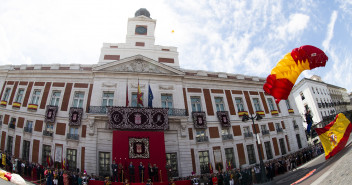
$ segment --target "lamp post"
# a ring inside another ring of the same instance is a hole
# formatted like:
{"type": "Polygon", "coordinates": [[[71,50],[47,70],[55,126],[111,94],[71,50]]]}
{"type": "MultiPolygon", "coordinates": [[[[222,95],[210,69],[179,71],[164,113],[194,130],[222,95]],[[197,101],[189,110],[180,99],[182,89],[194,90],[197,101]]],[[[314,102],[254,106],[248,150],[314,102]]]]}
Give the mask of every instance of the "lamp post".
{"type": "Polygon", "coordinates": [[[254,120],[256,120],[258,121],[262,119],[262,117],[258,114],[257,113],[254,117],[251,113],[249,117],[247,114],[243,115],[242,121],[245,122],[249,120],[250,119],[252,120],[253,130],[256,137],[256,142],[259,155],[260,164],[261,172],[261,183],[267,182],[267,178],[266,178],[264,162],[263,161],[261,149],[259,148],[258,133],[256,132],[254,120]]]}

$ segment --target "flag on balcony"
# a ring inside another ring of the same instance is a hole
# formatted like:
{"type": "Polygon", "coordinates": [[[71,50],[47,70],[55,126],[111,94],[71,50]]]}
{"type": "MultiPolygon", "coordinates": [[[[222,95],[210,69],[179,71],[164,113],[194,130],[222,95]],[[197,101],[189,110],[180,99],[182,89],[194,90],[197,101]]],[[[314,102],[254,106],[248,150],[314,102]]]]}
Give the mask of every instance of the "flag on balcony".
{"type": "Polygon", "coordinates": [[[139,80],[138,78],[138,86],[137,101],[137,107],[143,106],[143,101],[142,97],[143,95],[140,89],[139,80]]]}
{"type": "Polygon", "coordinates": [[[62,165],[62,169],[65,169],[65,159],[64,158],[60,159],[62,160],[61,165],[62,165]]]}
{"type": "Polygon", "coordinates": [[[333,156],[338,153],[338,152],[344,148],[349,138],[352,128],[351,122],[346,118],[344,114],[341,113],[336,116],[335,120],[330,123],[323,128],[316,128],[315,130],[319,136],[325,152],[325,158],[327,159],[333,156]]]}
{"type": "Polygon", "coordinates": [[[129,105],[128,92],[128,81],[126,84],[126,107],[130,106],[129,105]]]}
{"type": "Polygon", "coordinates": [[[211,163],[209,161],[209,173],[212,174],[213,173],[213,169],[211,163]]]}
{"type": "Polygon", "coordinates": [[[149,84],[148,97],[148,107],[151,108],[153,107],[152,103],[154,102],[152,102],[154,97],[153,98],[153,94],[150,86],[149,84]]]}

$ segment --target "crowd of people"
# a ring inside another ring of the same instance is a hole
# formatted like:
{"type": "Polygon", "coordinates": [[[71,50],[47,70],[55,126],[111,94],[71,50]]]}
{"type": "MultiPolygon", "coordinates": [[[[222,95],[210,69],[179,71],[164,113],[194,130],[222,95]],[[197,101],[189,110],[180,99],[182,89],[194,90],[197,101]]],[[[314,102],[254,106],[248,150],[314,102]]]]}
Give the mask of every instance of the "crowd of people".
{"type": "MultiPolygon", "coordinates": [[[[115,181],[121,181],[123,177],[123,166],[114,162],[111,166],[112,172],[112,176],[94,176],[93,174],[89,175],[84,171],[80,173],[78,169],[72,170],[65,170],[58,167],[56,168],[48,168],[36,163],[31,163],[28,161],[21,160],[0,151],[0,167],[10,172],[19,174],[29,181],[38,182],[49,185],[87,185],[89,180],[99,180],[108,182],[115,181]]],[[[259,164],[256,164],[245,168],[231,169],[224,172],[208,174],[204,174],[197,176],[181,177],[173,178],[172,182],[180,180],[191,180],[193,184],[208,185],[246,185],[256,183],[263,183],[265,179],[261,179],[261,170],[259,164]]],[[[265,162],[266,181],[272,181],[275,176],[297,169],[297,167],[309,161],[324,152],[323,148],[320,143],[303,149],[291,154],[286,155],[276,159],[265,162]]],[[[139,177],[137,181],[135,178],[133,163],[128,165],[124,179],[130,179],[130,182],[142,181],[140,179],[147,179],[144,173],[145,167],[141,162],[137,168],[139,177]]],[[[147,164],[148,171],[147,171],[150,181],[158,182],[158,167],[155,165],[147,164]]]]}
{"type": "Polygon", "coordinates": [[[259,164],[252,165],[245,168],[228,170],[224,172],[211,174],[209,173],[196,176],[182,177],[173,179],[176,181],[179,180],[191,180],[193,184],[208,185],[249,185],[255,183],[263,183],[268,181],[272,181],[275,176],[286,173],[286,172],[297,169],[297,167],[311,160],[324,152],[324,150],[321,144],[317,144],[303,149],[291,154],[289,154],[273,160],[266,161],[264,165],[265,167],[265,172],[266,180],[261,178],[261,169],[259,164]]]}

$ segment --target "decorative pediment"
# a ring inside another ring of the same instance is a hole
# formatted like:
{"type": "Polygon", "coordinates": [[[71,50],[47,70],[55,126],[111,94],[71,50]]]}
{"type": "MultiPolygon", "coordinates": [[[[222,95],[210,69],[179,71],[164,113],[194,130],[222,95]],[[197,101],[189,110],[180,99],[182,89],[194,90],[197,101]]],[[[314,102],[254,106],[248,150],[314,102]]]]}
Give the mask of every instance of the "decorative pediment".
{"type": "Polygon", "coordinates": [[[141,55],[136,55],[136,56],[125,58],[121,60],[112,62],[98,66],[93,69],[95,71],[99,71],[120,72],[127,72],[146,73],[166,74],[169,75],[184,75],[184,72],[180,70],[164,64],[158,62],[152,59],[145,57],[141,55]]]}

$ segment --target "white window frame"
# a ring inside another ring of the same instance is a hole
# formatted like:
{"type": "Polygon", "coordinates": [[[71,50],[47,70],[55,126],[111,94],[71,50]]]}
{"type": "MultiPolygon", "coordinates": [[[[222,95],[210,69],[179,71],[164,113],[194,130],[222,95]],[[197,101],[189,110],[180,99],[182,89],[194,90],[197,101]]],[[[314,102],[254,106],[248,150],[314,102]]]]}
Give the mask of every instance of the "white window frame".
{"type": "Polygon", "coordinates": [[[173,108],[174,104],[173,103],[173,94],[167,93],[162,93],[161,96],[161,107],[164,108],[173,108]],[[165,97],[166,97],[166,99],[162,98],[165,97]],[[169,103],[171,103],[171,107],[170,105],[169,103]],[[170,96],[170,100],[169,98],[170,96]]]}
{"type": "Polygon", "coordinates": [[[2,101],[8,101],[9,97],[11,93],[11,88],[6,88],[5,91],[2,101]]]}
{"type": "Polygon", "coordinates": [[[255,107],[255,111],[259,111],[263,111],[260,101],[260,98],[258,97],[254,97],[252,98],[254,109],[255,107]],[[258,101],[257,105],[259,106],[257,107],[255,102],[255,101],[253,100],[257,99],[258,101]],[[259,110],[257,109],[258,108],[259,108],[259,110]]]}
{"type": "Polygon", "coordinates": [[[109,106],[113,106],[114,102],[114,98],[115,94],[114,91],[103,91],[102,96],[102,106],[104,107],[109,106]],[[104,100],[106,100],[105,104],[104,105],[104,100]],[[112,94],[112,96],[109,96],[110,95],[112,94]],[[107,95],[108,95],[108,96],[104,96],[107,95]]]}
{"type": "Polygon", "coordinates": [[[84,102],[85,92],[83,91],[75,91],[74,94],[73,98],[72,107],[83,108],[84,104],[84,102]],[[83,97],[77,96],[78,95],[82,93],[83,95],[83,97]],[[75,102],[77,102],[76,106],[75,103],[75,102]]]}
{"type": "Polygon", "coordinates": [[[192,112],[201,112],[202,110],[201,96],[191,96],[190,98],[191,102],[191,106],[192,112]],[[192,99],[196,99],[196,97],[199,101],[197,102],[192,102],[192,99]],[[195,110],[192,108],[195,107],[195,110]]]}
{"type": "Polygon", "coordinates": [[[21,89],[18,89],[16,96],[14,100],[14,102],[21,103],[22,103],[23,97],[25,90],[24,88],[19,88],[21,89]]]}
{"type": "Polygon", "coordinates": [[[218,97],[214,97],[214,101],[216,106],[216,110],[219,111],[225,111],[225,107],[224,98],[222,97],[216,96],[218,97]],[[220,99],[220,102],[217,102],[218,99],[220,99]]]}
{"type": "Polygon", "coordinates": [[[30,104],[37,105],[39,105],[39,101],[41,93],[41,90],[39,89],[34,89],[32,95],[30,104]],[[36,92],[39,92],[39,94],[36,94],[36,92]]]}
{"type": "Polygon", "coordinates": [[[267,98],[268,103],[270,110],[271,111],[277,110],[276,109],[274,102],[272,98],[267,98]]]}
{"type": "Polygon", "coordinates": [[[55,106],[59,106],[60,100],[61,98],[61,90],[53,90],[51,95],[50,104],[50,105],[55,106]],[[54,95],[57,93],[60,93],[60,95],[58,96],[54,95]]]}

